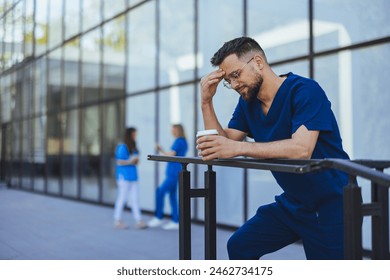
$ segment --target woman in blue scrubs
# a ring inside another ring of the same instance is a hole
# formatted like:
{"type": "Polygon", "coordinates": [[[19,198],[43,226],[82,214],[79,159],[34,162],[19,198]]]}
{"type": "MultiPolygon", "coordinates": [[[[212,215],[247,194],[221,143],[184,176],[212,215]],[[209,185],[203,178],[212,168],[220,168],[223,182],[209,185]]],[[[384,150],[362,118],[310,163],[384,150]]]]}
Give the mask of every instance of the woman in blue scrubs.
{"type": "MultiPolygon", "coordinates": [[[[178,184],[178,179],[181,168],[181,164],[176,162],[168,162],[166,168],[166,176],[162,184],[156,189],[155,204],[156,209],[155,213],[155,217],[148,222],[148,227],[157,227],[162,226],[163,229],[168,230],[176,230],[179,228],[178,221],[179,223],[178,202],[177,194],[178,184]],[[171,208],[171,221],[165,224],[163,218],[164,216],[164,203],[165,195],[169,195],[169,200],[171,208]]],[[[183,126],[180,124],[174,124],[172,127],[172,133],[175,139],[169,151],[164,151],[162,147],[158,144],[157,149],[161,154],[171,156],[185,156],[188,148],[183,126]]]]}

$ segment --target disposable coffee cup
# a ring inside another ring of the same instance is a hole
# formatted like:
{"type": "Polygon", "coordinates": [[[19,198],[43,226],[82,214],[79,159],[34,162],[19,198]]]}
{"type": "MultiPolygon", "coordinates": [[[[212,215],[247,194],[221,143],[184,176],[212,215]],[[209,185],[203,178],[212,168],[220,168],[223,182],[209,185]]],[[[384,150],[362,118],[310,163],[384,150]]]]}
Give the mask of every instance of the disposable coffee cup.
{"type": "Polygon", "coordinates": [[[211,129],[207,130],[202,130],[197,132],[196,137],[198,139],[200,137],[208,135],[218,135],[218,131],[215,129],[211,129]]]}
{"type": "MultiPolygon", "coordinates": [[[[197,139],[204,136],[211,135],[218,135],[218,131],[215,129],[210,129],[208,130],[204,130],[198,131],[196,135],[196,139],[197,139]]],[[[201,150],[198,149],[198,154],[201,150]]]]}

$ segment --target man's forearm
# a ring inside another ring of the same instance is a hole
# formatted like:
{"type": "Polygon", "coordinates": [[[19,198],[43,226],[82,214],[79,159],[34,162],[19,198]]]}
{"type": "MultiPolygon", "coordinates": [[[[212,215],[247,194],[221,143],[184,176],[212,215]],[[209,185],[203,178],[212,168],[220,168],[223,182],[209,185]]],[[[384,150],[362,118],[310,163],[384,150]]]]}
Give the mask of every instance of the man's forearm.
{"type": "Polygon", "coordinates": [[[277,158],[300,159],[311,159],[311,152],[304,146],[297,143],[291,139],[286,139],[277,141],[263,143],[241,142],[238,143],[237,152],[238,155],[264,159],[277,158]]]}

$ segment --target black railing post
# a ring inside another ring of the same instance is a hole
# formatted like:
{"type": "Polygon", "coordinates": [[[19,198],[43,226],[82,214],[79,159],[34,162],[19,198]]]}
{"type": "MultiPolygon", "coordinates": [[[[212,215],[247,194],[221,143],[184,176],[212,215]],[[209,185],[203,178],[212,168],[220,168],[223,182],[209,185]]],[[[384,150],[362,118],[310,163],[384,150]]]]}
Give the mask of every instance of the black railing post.
{"type": "Polygon", "coordinates": [[[390,259],[389,252],[389,193],[388,188],[374,183],[371,183],[371,197],[372,203],[378,203],[379,205],[380,211],[379,215],[372,215],[372,254],[371,258],[381,260],[390,259]]]}
{"type": "Polygon", "coordinates": [[[187,164],[183,163],[182,166],[182,170],[179,175],[179,260],[191,260],[191,208],[190,185],[190,173],[187,169],[187,164]]]}
{"type": "Polygon", "coordinates": [[[362,212],[362,203],[361,188],[357,186],[355,176],[350,175],[348,185],[344,189],[344,259],[362,259],[362,219],[363,221],[362,212]]]}
{"type": "Polygon", "coordinates": [[[206,192],[205,201],[205,260],[216,260],[216,173],[212,169],[212,165],[208,165],[208,169],[205,173],[205,188],[206,192]]]}

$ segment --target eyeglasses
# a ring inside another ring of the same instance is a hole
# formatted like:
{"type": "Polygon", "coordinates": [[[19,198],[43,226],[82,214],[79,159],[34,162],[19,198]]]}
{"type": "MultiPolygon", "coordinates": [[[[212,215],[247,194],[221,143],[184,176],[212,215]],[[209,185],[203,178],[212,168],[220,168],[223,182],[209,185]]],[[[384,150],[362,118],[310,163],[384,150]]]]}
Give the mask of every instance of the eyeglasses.
{"type": "Polygon", "coordinates": [[[231,84],[232,81],[237,81],[237,80],[240,76],[240,75],[243,70],[254,58],[253,56],[242,68],[233,72],[229,75],[229,79],[223,81],[223,84],[226,88],[231,89],[233,88],[231,84]]]}

